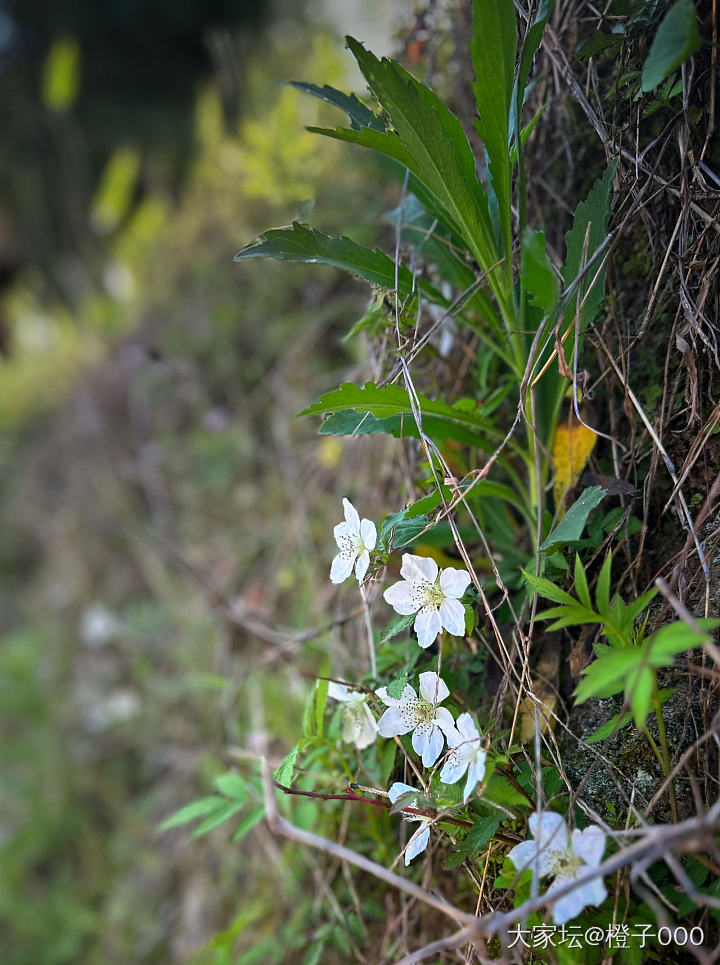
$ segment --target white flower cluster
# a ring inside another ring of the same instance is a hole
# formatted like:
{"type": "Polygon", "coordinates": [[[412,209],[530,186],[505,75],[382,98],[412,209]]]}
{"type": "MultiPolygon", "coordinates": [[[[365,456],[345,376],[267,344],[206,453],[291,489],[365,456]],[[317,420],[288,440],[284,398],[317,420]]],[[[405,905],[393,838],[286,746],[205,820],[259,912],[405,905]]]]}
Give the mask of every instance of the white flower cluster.
{"type": "MultiPolygon", "coordinates": [[[[440,705],[451,695],[448,687],[437,673],[430,671],[419,674],[419,693],[408,683],[396,698],[384,686],[374,692],[387,708],[377,722],[369,706],[370,694],[351,690],[345,685],[330,683],[328,696],[342,703],[342,739],[360,749],[370,746],[378,735],[386,739],[411,734],[412,746],[426,768],[435,766],[447,741],[447,751],[440,774],[441,782],[450,786],[466,776],[462,802],[467,802],[485,775],[487,757],[482,736],[469,712],[460,714],[456,721],[448,709],[440,705]]],[[[451,568],[440,569],[433,559],[405,553],[402,558],[401,580],[384,591],[384,599],[402,616],[416,615],[413,625],[420,648],[429,648],[443,630],[460,637],[465,634],[465,614],[461,600],[472,579],[467,570],[451,568]]],[[[530,816],[529,824],[534,840],[518,843],[507,855],[519,871],[529,867],[538,878],[552,876],[547,898],[599,865],[605,849],[605,833],[594,825],[570,835],[561,815],[548,811],[530,816]]],[[[376,548],[377,534],[374,522],[361,518],[349,500],[343,499],[345,520],[335,527],[334,534],[339,550],[332,563],[330,578],[333,583],[341,583],[354,573],[360,584],[369,570],[370,552],[376,548]]],[[[392,804],[398,802],[406,820],[420,823],[403,851],[406,866],[428,846],[432,818],[420,812],[417,796],[422,792],[398,781],[387,792],[392,804]]],[[[601,878],[594,878],[554,901],[553,920],[560,926],[580,914],[586,905],[600,905],[608,894],[601,878]]]]}

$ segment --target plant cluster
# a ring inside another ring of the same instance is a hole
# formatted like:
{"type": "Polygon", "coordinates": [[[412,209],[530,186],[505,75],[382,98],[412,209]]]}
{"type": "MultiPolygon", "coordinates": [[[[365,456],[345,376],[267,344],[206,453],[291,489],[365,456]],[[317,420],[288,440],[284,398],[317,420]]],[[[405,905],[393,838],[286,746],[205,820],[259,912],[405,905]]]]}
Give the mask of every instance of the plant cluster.
{"type": "MultiPolygon", "coordinates": [[[[572,497],[597,435],[587,420],[583,346],[603,305],[606,263],[623,224],[611,221],[613,185],[622,158],[614,156],[576,208],[560,266],[549,255],[542,227],[529,222],[523,150],[543,111],[526,116],[532,67],[553,8],[548,0],[533,5],[521,15],[505,0],[475,0],[471,53],[482,156],[477,157],[459,120],[436,94],[393,60],[377,58],[351,37],[347,41],[379,110],[328,86],[294,85],[346,112],[350,127],[314,129],[327,137],[367,148],[384,157],[401,187],[400,204],[389,215],[394,231],[394,257],[300,222],[271,231],[236,255],[238,261],[267,257],[334,265],[372,284],[374,295],[367,314],[351,331],[395,348],[384,378],[358,386],[348,382],[324,394],[301,415],[325,417],[319,431],[326,436],[388,435],[407,441],[418,457],[411,504],[388,513],[377,525],[343,498],[345,519],[333,531],[338,550],[329,570],[333,585],[355,577],[369,670],[349,680],[324,673],[313,686],[300,739],[274,773],[274,784],[289,795],[341,801],[376,814],[386,809],[420,825],[407,840],[393,847],[374,827],[343,848],[280,819],[266,773],[264,805],[273,828],[353,863],[432,905],[432,894],[402,885],[392,868],[402,854],[406,867],[432,844],[444,855],[446,870],[462,867],[483,897],[476,916],[449,909],[464,931],[415,953],[410,962],[469,941],[479,954],[491,938],[507,944],[510,926],[521,921],[540,925],[544,908],[558,927],[579,918],[602,927],[637,924],[654,913],[644,896],[620,888],[633,861],[652,863],[672,850],[628,800],[625,814],[598,814],[566,780],[553,731],[560,723],[555,703],[533,679],[535,656],[543,638],[560,646],[559,630],[581,626],[594,640],[575,692],[575,703],[620,695],[616,712],[590,740],[600,741],[632,725],[643,734],[664,775],[671,820],[666,841],[683,829],[674,788],[675,775],[663,709],[673,689],[662,687],[661,675],[682,654],[704,647],[714,655],[710,634],[720,621],[693,618],[662,583],[626,602],[612,584],[614,539],[621,527],[626,539],[642,527],[621,505],[609,508],[623,481],[605,478],[572,497]],[[413,371],[417,359],[448,356],[455,331],[472,332],[475,357],[471,390],[458,398],[442,397],[442,379],[422,392],[413,371]],[[653,627],[651,605],[661,588],[680,619],[653,627]],[[538,596],[556,605],[537,614],[538,596]],[[401,580],[386,584],[398,561],[401,580]],[[328,697],[337,705],[328,721],[328,697]]],[[[695,14],[680,0],[660,28],[641,76],[644,91],[660,85],[699,47],[695,14]]],[[[717,868],[710,843],[716,814],[698,815],[697,835],[684,866],[671,856],[669,866],[682,890],[694,866],[717,868]]],[[[213,827],[237,805],[215,798],[180,811],[171,823],[201,816],[213,827]]],[[[597,960],[599,948],[563,951],[563,961],[597,960]]],[[[716,882],[701,892],[710,906],[719,899],[716,882]]],[[[661,892],[668,901],[678,888],[668,881],[661,892]]],[[[638,961],[632,948],[620,960],[638,961]]]]}

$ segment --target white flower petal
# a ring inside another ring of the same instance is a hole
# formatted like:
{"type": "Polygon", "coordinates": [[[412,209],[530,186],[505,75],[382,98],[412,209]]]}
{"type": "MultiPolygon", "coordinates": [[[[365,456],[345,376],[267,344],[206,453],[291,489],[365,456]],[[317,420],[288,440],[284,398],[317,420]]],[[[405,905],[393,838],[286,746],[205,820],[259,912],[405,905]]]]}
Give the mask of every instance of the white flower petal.
{"type": "Polygon", "coordinates": [[[550,851],[564,850],[568,845],[568,832],[563,817],[554,811],[544,811],[539,814],[535,812],[529,817],[529,826],[532,833],[537,842],[538,850],[550,851]]]}
{"type": "Polygon", "coordinates": [[[344,540],[352,536],[347,522],[341,522],[335,526],[333,531],[335,540],[338,546],[342,548],[344,540]]]}
{"type": "Polygon", "coordinates": [[[366,574],[369,566],[370,560],[369,554],[366,549],[358,557],[355,569],[356,581],[361,582],[366,574]]]}
{"type": "Polygon", "coordinates": [[[608,893],[602,878],[598,878],[582,886],[581,890],[585,905],[599,905],[603,903],[606,898],[608,893]]]}
{"type": "Polygon", "coordinates": [[[414,730],[412,737],[412,746],[421,758],[422,762],[425,767],[431,767],[436,762],[442,751],[444,744],[444,737],[440,729],[433,724],[428,727],[427,725],[418,727],[414,730]]]}
{"type": "Polygon", "coordinates": [[[377,534],[376,527],[373,521],[366,519],[362,519],[360,525],[360,534],[364,545],[367,550],[372,550],[376,547],[377,534]]]}
{"type": "Polygon", "coordinates": [[[406,720],[399,707],[390,707],[383,713],[378,722],[378,733],[385,738],[407,734],[413,729],[413,723],[406,720]]]}
{"type": "Polygon", "coordinates": [[[366,702],[359,707],[359,714],[355,719],[354,742],[355,746],[361,750],[371,745],[375,741],[378,734],[377,724],[366,702]]]}
{"type": "Polygon", "coordinates": [[[345,498],[343,498],[343,503],[345,514],[345,518],[352,534],[358,536],[360,535],[360,518],[358,513],[354,506],[345,498]]]}
{"type": "MultiPolygon", "coordinates": [[[[583,911],[585,904],[583,893],[584,889],[575,889],[555,902],[553,908],[553,922],[558,925],[562,925],[575,918],[583,911]]],[[[553,887],[559,883],[566,884],[569,880],[559,878],[554,882],[553,887]]]]}
{"type": "Polygon", "coordinates": [[[419,828],[411,838],[405,851],[405,865],[408,866],[411,861],[419,854],[425,850],[428,844],[429,838],[429,827],[427,824],[423,827],[419,828]]]}
{"type": "Polygon", "coordinates": [[[328,685],[328,696],[338,701],[345,701],[352,700],[355,693],[347,685],[341,684],[331,681],[328,685]]]}
{"type": "Polygon", "coordinates": [[[330,575],[330,579],[333,584],[339,584],[345,581],[352,573],[355,557],[339,554],[332,560],[330,575]]]}
{"type": "Polygon", "coordinates": [[[448,785],[453,784],[461,779],[468,767],[468,762],[463,760],[457,755],[451,752],[442,768],[440,775],[441,782],[448,785]]]}
{"type": "Polygon", "coordinates": [[[524,841],[513,847],[509,852],[507,856],[511,861],[518,872],[519,873],[529,868],[533,871],[533,866],[537,853],[536,841],[524,841]]]}
{"type": "Polygon", "coordinates": [[[582,831],[575,829],[572,833],[572,848],[575,854],[583,859],[589,867],[595,867],[600,864],[605,850],[605,834],[597,825],[590,825],[582,831]]]}
{"type": "Polygon", "coordinates": [[[460,599],[471,582],[470,574],[465,569],[447,568],[441,572],[440,579],[440,587],[446,597],[460,599]]]}
{"type": "Polygon", "coordinates": [[[440,703],[446,699],[449,695],[449,689],[443,680],[434,671],[427,671],[419,675],[419,687],[421,696],[430,703],[440,703]]]}
{"type": "MultiPolygon", "coordinates": [[[[388,792],[388,797],[394,805],[401,795],[412,792],[417,793],[415,788],[401,782],[395,782],[390,788],[388,792]]],[[[413,804],[407,804],[408,807],[412,806],[415,807],[417,803],[416,799],[413,804]]]]}
{"type": "Polygon", "coordinates": [[[439,613],[436,608],[426,606],[421,609],[414,623],[414,629],[417,635],[419,646],[424,649],[429,647],[435,640],[442,627],[439,613]]]}
{"type": "Polygon", "coordinates": [[[480,752],[474,761],[469,764],[467,780],[464,791],[464,802],[468,800],[476,787],[483,779],[485,771],[485,757],[484,753],[480,752]]]}
{"type": "Polygon", "coordinates": [[[470,713],[463,713],[458,716],[456,726],[463,740],[467,741],[471,741],[479,739],[480,735],[470,713]]]}
{"type": "Polygon", "coordinates": [[[446,735],[455,730],[454,726],[455,722],[450,711],[443,707],[437,707],[435,714],[435,722],[446,735]]]}
{"type": "Polygon", "coordinates": [[[400,581],[384,591],[383,596],[384,600],[395,609],[396,612],[402,615],[410,615],[416,612],[419,607],[416,597],[413,593],[411,584],[405,581],[400,581]]]}
{"type": "Polygon", "coordinates": [[[441,602],[439,610],[439,616],[442,626],[451,634],[457,636],[465,636],[465,613],[463,605],[456,599],[446,598],[441,602]]]}
{"type": "Polygon", "coordinates": [[[400,573],[403,578],[411,582],[428,582],[432,585],[437,578],[438,572],[438,567],[434,560],[428,557],[423,557],[410,554],[403,554],[400,573]]]}

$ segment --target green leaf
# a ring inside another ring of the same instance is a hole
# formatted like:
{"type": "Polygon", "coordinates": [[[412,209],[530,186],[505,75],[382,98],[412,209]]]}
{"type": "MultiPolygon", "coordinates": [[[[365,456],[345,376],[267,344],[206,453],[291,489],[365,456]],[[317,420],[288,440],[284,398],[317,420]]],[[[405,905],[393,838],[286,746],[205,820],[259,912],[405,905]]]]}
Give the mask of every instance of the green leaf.
{"type": "Polygon", "coordinates": [[[264,805],[259,805],[243,818],[236,830],[231,841],[237,842],[247,835],[265,816],[265,809],[264,805]]]}
{"type": "Polygon", "coordinates": [[[523,569],[523,577],[529,585],[531,589],[543,598],[551,600],[556,603],[574,606],[577,601],[569,594],[548,580],[542,577],[538,577],[523,569]]]}
{"type": "Polygon", "coordinates": [[[479,850],[485,847],[497,831],[500,825],[500,819],[494,816],[489,816],[480,818],[475,822],[466,839],[467,843],[473,851],[479,850]]]}
{"type": "Polygon", "coordinates": [[[554,0],[540,0],[535,19],[525,36],[521,53],[515,88],[513,95],[513,102],[516,107],[511,113],[509,134],[510,140],[514,139],[521,109],[523,105],[527,83],[533,59],[540,45],[546,25],[554,7],[554,0]]]}
{"type": "MultiPolygon", "coordinates": [[[[407,391],[399,386],[389,385],[380,388],[370,381],[362,388],[348,382],[322,396],[310,406],[297,415],[304,416],[323,414],[327,412],[335,413],[350,410],[361,413],[368,413],[380,419],[385,419],[400,415],[405,416],[408,421],[414,421],[413,408],[407,391]]],[[[434,401],[417,394],[416,399],[422,416],[436,416],[442,420],[465,427],[470,427],[481,433],[494,438],[497,432],[481,417],[462,408],[451,406],[441,401],[434,401]]]]}
{"type": "MultiPolygon", "coordinates": [[[[344,236],[332,237],[298,222],[294,222],[290,228],[270,229],[263,234],[263,240],[250,245],[237,252],[233,259],[237,262],[257,258],[271,258],[290,261],[317,263],[338,268],[388,290],[396,290],[395,278],[396,273],[394,260],[378,249],[367,249],[344,236]]],[[[403,265],[399,265],[396,284],[401,295],[409,295],[415,292],[412,273],[403,265]]],[[[418,285],[428,300],[444,305],[448,302],[430,284],[418,278],[418,285]]]]}
{"type": "Polygon", "coordinates": [[[585,739],[585,743],[589,744],[593,744],[605,739],[621,729],[629,723],[633,716],[632,713],[627,712],[623,713],[622,712],[615,715],[605,724],[600,727],[591,735],[585,739]]]}
{"type": "Polygon", "coordinates": [[[580,497],[568,510],[564,517],[550,533],[540,547],[540,551],[545,551],[554,545],[571,543],[580,539],[590,512],[598,505],[606,495],[605,489],[600,486],[593,486],[585,490],[580,497]]]}
{"type": "Polygon", "coordinates": [[[427,517],[421,516],[406,518],[406,511],[387,515],[381,526],[378,538],[389,550],[399,548],[409,543],[424,530],[428,523],[427,517]]]}
{"type": "Polygon", "coordinates": [[[598,615],[591,610],[579,604],[576,604],[572,607],[559,607],[549,610],[537,615],[536,619],[551,619],[554,617],[559,617],[554,622],[547,627],[547,631],[554,631],[558,629],[570,626],[576,626],[598,622],[598,615]]]}
{"type": "Polygon", "coordinates": [[[324,714],[328,696],[329,682],[327,679],[319,679],[316,681],[315,694],[315,718],[316,732],[319,737],[323,737],[324,714]]]}
{"type": "MultiPolygon", "coordinates": [[[[405,415],[398,415],[383,419],[378,418],[368,413],[347,410],[332,414],[319,426],[318,433],[326,435],[358,436],[385,433],[398,438],[419,438],[419,431],[414,419],[405,415]]],[[[424,433],[436,442],[448,439],[464,443],[489,452],[491,447],[479,433],[463,426],[440,418],[429,416],[422,421],[424,433]]]]}
{"type": "Polygon", "coordinates": [[[385,643],[410,627],[415,621],[417,614],[414,613],[409,615],[400,615],[391,621],[382,638],[381,643],[385,643]]]}
{"type": "Polygon", "coordinates": [[[509,129],[517,44],[517,26],[514,5],[506,0],[474,0],[471,52],[475,81],[473,85],[479,116],[475,124],[485,146],[488,160],[488,169],[497,203],[503,255],[509,260],[511,249],[511,163],[509,151],[509,129]]]}
{"type": "MultiPolygon", "coordinates": [[[[511,267],[507,258],[500,264],[486,198],[476,178],[474,156],[460,123],[437,95],[410,75],[397,63],[386,58],[380,60],[349,36],[346,41],[377,100],[387,112],[404,150],[395,154],[397,160],[402,156],[407,167],[430,191],[447,213],[450,225],[456,227],[481,267],[489,272],[488,281],[509,316],[512,310],[511,267]]],[[[367,136],[367,131],[355,132],[367,136]]],[[[377,138],[389,137],[378,133],[377,138]]]]}
{"type": "Polygon", "coordinates": [[[522,241],[522,285],[532,296],[530,301],[532,305],[543,309],[546,314],[550,313],[557,303],[558,297],[558,282],[547,254],[543,232],[526,229],[522,241]]]}
{"type": "Polygon", "coordinates": [[[637,726],[641,728],[644,726],[652,705],[652,700],[655,683],[655,674],[652,668],[646,666],[640,668],[632,681],[626,686],[626,691],[630,696],[630,708],[637,726]]]}
{"type": "Polygon", "coordinates": [[[159,825],[159,831],[163,832],[173,828],[205,816],[214,811],[220,806],[225,804],[225,800],[221,797],[214,795],[198,799],[184,806],[172,814],[159,825]]]}
{"type": "MultiPolygon", "coordinates": [[[[618,159],[614,159],[610,163],[603,176],[596,180],[587,198],[577,206],[572,227],[565,237],[566,245],[566,262],[561,272],[566,290],[576,280],[580,272],[587,229],[590,224],[587,248],[585,254],[585,264],[589,261],[605,239],[610,210],[610,198],[613,178],[617,169],[618,159]]],[[[595,317],[603,300],[604,278],[604,270],[598,277],[592,292],[586,297],[581,323],[581,330],[595,317]]],[[[568,302],[565,317],[566,322],[574,319],[578,298],[577,289],[568,302]]],[[[590,283],[595,277],[598,266],[594,266],[579,286],[584,298],[590,283]]]]}
{"type": "Polygon", "coordinates": [[[609,551],[600,572],[596,586],[596,607],[599,614],[605,617],[609,610],[610,583],[612,559],[612,555],[609,551]]]}
{"type": "MultiPolygon", "coordinates": [[[[653,666],[658,667],[672,664],[674,657],[678,654],[700,646],[710,638],[708,633],[704,632],[699,633],[682,621],[678,621],[662,628],[655,633],[648,642],[649,659],[653,666]]],[[[697,621],[702,631],[710,631],[719,625],[720,621],[713,619],[703,619],[697,621]]]]}
{"type": "Polygon", "coordinates": [[[625,687],[626,680],[630,679],[644,658],[642,649],[636,648],[610,648],[608,652],[599,657],[583,671],[583,678],[577,686],[575,693],[577,703],[581,703],[591,697],[605,697],[623,691],[625,687]]]}
{"type": "Polygon", "coordinates": [[[574,570],[575,590],[579,599],[588,610],[592,610],[592,605],[586,575],[578,554],[576,554],[575,561],[574,570]]]}
{"type": "Polygon", "coordinates": [[[225,796],[241,802],[245,801],[247,797],[247,787],[245,781],[237,774],[233,772],[229,772],[219,776],[215,780],[215,785],[218,791],[225,796]]]}
{"type": "Polygon", "coordinates": [[[328,85],[321,87],[310,83],[291,81],[290,85],[302,92],[307,93],[332,105],[339,108],[347,114],[353,129],[370,128],[384,133],[386,129],[383,118],[375,114],[353,94],[349,95],[335,89],[328,85]]]}
{"type": "Polygon", "coordinates": [[[192,837],[197,838],[209,832],[232,817],[242,809],[243,803],[236,801],[227,801],[223,800],[223,803],[193,830],[192,837]]]}
{"type": "Polygon", "coordinates": [[[642,72],[642,90],[647,93],[663,81],[669,74],[680,66],[701,47],[703,42],[698,30],[695,4],[690,0],[677,0],[669,10],[660,25],[654,39],[642,72]]]}
{"type": "MultiPolygon", "coordinates": [[[[390,697],[394,699],[400,699],[408,680],[407,673],[403,671],[400,675],[391,682],[387,687],[387,692],[390,697]]],[[[412,615],[413,621],[416,615],[412,615]]]]}
{"type": "Polygon", "coordinates": [[[299,744],[296,744],[294,748],[288,753],[274,773],[275,780],[280,784],[287,786],[291,785],[295,764],[299,750],[299,744]]]}

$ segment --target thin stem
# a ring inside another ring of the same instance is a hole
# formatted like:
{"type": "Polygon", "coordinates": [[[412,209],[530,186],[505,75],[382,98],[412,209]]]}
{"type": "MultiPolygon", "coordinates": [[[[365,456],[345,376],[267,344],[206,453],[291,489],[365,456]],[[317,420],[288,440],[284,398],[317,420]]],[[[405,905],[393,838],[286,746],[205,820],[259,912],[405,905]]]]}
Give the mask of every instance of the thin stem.
{"type": "Polygon", "coordinates": [[[374,637],[369,605],[363,585],[359,583],[359,588],[363,604],[364,618],[367,636],[370,661],[370,667],[373,680],[378,680],[374,637]]]}
{"type": "MultiPolygon", "coordinates": [[[[657,682],[657,677],[655,677],[653,689],[653,704],[655,709],[659,736],[662,753],[661,763],[665,778],[669,777],[671,771],[669,747],[661,702],[657,682]]],[[[678,813],[674,782],[672,779],[668,785],[668,793],[671,810],[674,822],[678,820],[678,813]]]]}

